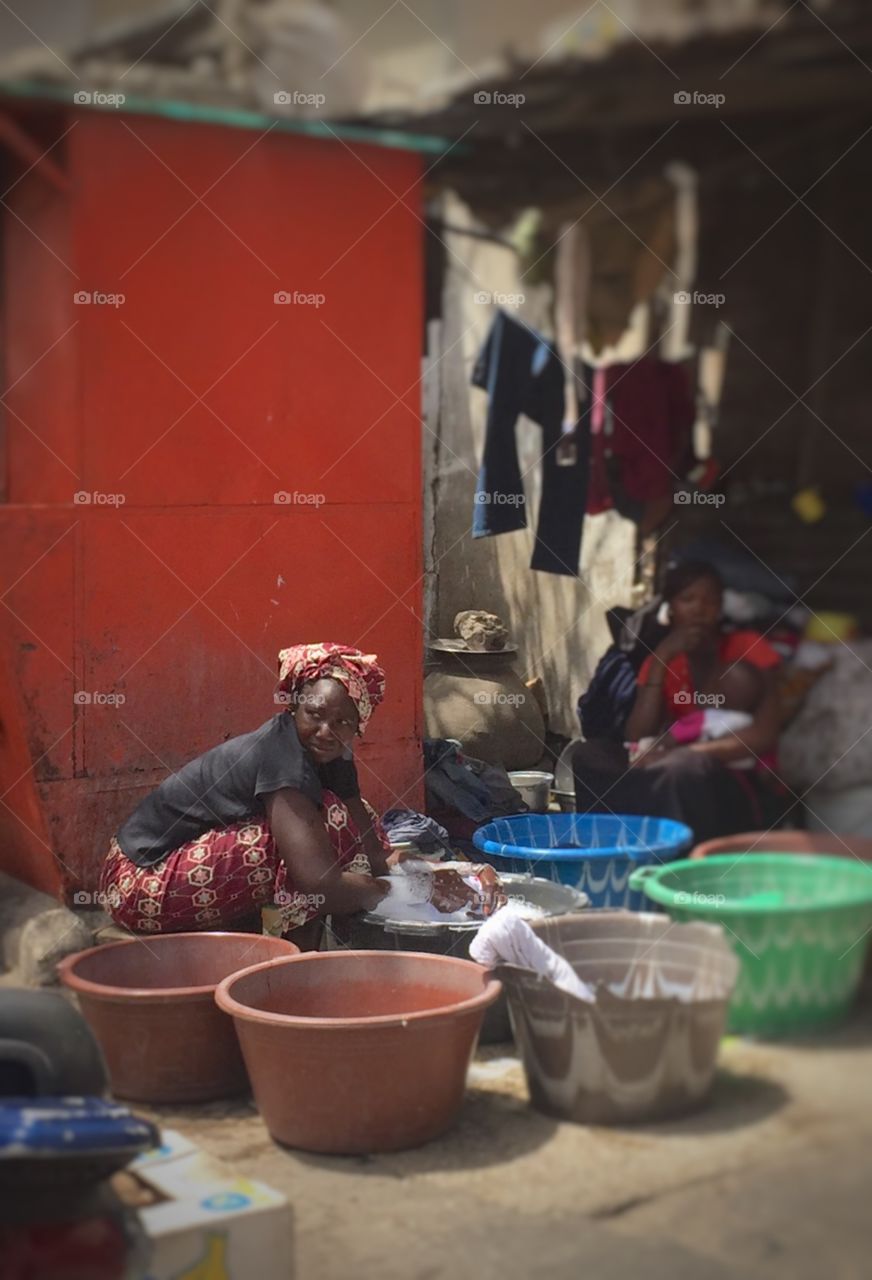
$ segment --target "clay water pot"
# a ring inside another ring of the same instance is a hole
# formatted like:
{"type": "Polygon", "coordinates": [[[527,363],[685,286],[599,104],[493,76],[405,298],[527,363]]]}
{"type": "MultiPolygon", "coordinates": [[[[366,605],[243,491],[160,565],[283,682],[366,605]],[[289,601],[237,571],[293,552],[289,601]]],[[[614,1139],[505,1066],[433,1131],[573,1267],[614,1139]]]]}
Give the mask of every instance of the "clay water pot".
{"type": "Polygon", "coordinates": [[[458,642],[440,641],[430,646],[423,688],[424,719],[427,737],[457,739],[468,756],[512,770],[527,770],[535,768],[543,755],[545,732],[543,715],[533,693],[524,684],[512,665],[517,653],[514,647],[494,652],[468,650],[458,642]]]}
{"type": "Polygon", "coordinates": [[[258,1107],[274,1140],[292,1147],[318,1153],[369,1154],[415,1147],[443,1134],[455,1120],[462,1102],[466,1077],[484,1013],[502,990],[483,968],[468,960],[428,954],[394,952],[346,951],[307,954],[253,966],[223,981],[216,990],[217,1005],[233,1017],[258,1107]]]}
{"type": "Polygon", "coordinates": [[[116,1097],[150,1103],[196,1102],[229,1097],[246,1092],[248,1083],[232,1022],[216,1006],[214,996],[217,983],[249,963],[297,954],[298,948],[288,941],[257,934],[222,932],[193,932],[132,938],[95,947],[66,957],[57,967],[61,982],[75,992],[83,1015],[97,1038],[105,1059],[112,1092],[116,1097]]]}

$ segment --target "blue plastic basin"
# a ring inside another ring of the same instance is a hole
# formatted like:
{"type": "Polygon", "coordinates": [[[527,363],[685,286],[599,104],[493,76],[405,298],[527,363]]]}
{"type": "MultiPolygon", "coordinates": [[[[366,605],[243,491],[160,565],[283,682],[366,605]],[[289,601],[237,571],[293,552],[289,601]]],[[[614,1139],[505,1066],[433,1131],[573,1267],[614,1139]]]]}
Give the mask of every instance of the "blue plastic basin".
{"type": "Polygon", "coordinates": [[[642,891],[629,888],[629,876],[637,867],[669,862],[680,857],[694,842],[690,827],[670,819],[633,815],[560,813],[543,815],[528,814],[496,819],[478,828],[473,837],[475,846],[498,871],[535,874],[577,888],[589,896],[591,907],[626,908],[632,910],[651,910],[642,891]]]}

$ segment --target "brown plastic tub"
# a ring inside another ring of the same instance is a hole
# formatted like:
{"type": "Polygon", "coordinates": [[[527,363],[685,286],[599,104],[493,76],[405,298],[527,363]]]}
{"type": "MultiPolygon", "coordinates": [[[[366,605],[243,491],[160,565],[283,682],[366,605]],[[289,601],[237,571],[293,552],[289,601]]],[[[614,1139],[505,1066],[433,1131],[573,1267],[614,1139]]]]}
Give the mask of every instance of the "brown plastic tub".
{"type": "Polygon", "coordinates": [[[841,835],[797,830],[754,831],[711,840],[697,845],[690,856],[694,858],[733,853],[773,853],[812,854],[822,856],[830,855],[848,857],[853,856],[862,861],[872,861],[872,839],[849,834],[841,835]]]}
{"type": "Polygon", "coordinates": [[[247,1077],[232,1022],[215,1006],[214,993],[218,982],[250,963],[298,953],[298,948],[288,941],[255,934],[223,932],[191,932],[135,938],[106,944],[68,956],[58,966],[59,979],[77,994],[80,1009],[100,1044],[107,1065],[111,1090],[115,1097],[150,1103],[198,1102],[233,1096],[247,1091],[247,1077]]]}
{"type": "Polygon", "coordinates": [[[533,1105],[547,1114],[582,1123],[611,1124],[655,1120],[693,1110],[704,1104],[713,1081],[719,1044],[725,1028],[728,1003],[738,975],[738,962],[720,927],[706,924],[678,924],[661,914],[599,910],[532,923],[535,934],[568,960],[578,975],[598,993],[595,1004],[570,996],[536,973],[512,966],[500,966],[496,971],[507,991],[512,1022],[533,1105]]]}
{"type": "Polygon", "coordinates": [[[306,954],[254,966],[223,981],[215,992],[218,1006],[233,1017],[258,1107],[274,1140],[313,1153],[370,1154],[416,1147],[444,1133],[454,1121],[462,1103],[466,1077],[486,1007],[496,1000],[502,988],[482,967],[468,960],[420,953],[345,951],[306,954]]]}

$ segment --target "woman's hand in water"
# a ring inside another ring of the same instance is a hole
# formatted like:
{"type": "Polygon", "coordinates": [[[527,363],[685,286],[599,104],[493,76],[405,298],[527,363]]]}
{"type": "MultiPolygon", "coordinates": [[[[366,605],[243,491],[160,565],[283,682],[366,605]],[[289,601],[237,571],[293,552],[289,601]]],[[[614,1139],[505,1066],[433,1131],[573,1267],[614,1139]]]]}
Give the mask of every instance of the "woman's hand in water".
{"type": "Polygon", "coordinates": [[[482,916],[487,917],[506,904],[507,898],[500,880],[494,868],[488,864],[478,864],[470,868],[471,872],[478,878],[481,889],[480,907],[482,916]]]}
{"type": "Polygon", "coordinates": [[[468,874],[477,878],[480,886],[478,890],[465,882],[460,873],[451,868],[435,868],[433,872],[433,888],[430,901],[440,912],[449,913],[467,907],[486,918],[506,903],[506,896],[496,871],[490,865],[469,865],[468,874]]]}
{"type": "Polygon", "coordinates": [[[466,884],[458,872],[450,868],[442,868],[436,867],[432,874],[432,888],[430,902],[441,912],[446,914],[477,903],[479,898],[476,890],[466,884]]]}

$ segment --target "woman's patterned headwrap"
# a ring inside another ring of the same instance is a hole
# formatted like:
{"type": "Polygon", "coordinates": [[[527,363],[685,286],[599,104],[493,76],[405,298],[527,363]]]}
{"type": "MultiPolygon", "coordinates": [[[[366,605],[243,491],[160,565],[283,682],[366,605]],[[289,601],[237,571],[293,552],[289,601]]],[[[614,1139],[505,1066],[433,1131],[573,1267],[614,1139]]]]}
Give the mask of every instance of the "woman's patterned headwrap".
{"type": "Polygon", "coordinates": [[[363,733],[375,707],[384,699],[385,675],[374,654],[364,654],[356,648],[330,643],[293,646],[278,653],[279,691],[291,698],[306,684],[324,678],[333,678],[344,685],[359,714],[359,732],[363,733]]]}

